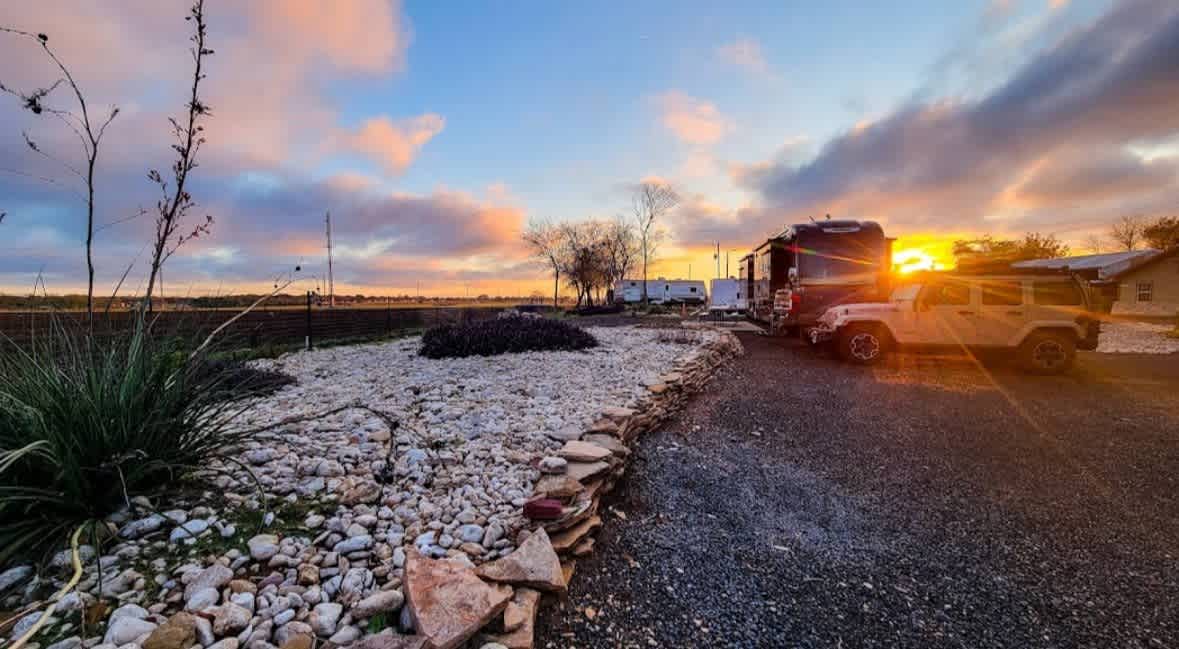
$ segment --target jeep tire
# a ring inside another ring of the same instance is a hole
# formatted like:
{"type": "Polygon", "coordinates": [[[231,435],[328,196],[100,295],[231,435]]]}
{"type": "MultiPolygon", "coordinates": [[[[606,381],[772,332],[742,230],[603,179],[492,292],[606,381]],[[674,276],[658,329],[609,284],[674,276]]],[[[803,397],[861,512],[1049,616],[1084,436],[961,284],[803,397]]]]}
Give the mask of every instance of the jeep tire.
{"type": "Polygon", "coordinates": [[[1066,371],[1073,365],[1076,355],[1076,342],[1074,337],[1061,332],[1047,331],[1037,331],[1028,336],[1018,349],[1020,363],[1026,371],[1037,374],[1058,374],[1066,371]]]}
{"type": "Polygon", "coordinates": [[[836,346],[839,356],[845,361],[861,365],[871,365],[880,361],[886,350],[887,340],[878,326],[863,324],[852,324],[840,329],[836,341],[836,346]]]}

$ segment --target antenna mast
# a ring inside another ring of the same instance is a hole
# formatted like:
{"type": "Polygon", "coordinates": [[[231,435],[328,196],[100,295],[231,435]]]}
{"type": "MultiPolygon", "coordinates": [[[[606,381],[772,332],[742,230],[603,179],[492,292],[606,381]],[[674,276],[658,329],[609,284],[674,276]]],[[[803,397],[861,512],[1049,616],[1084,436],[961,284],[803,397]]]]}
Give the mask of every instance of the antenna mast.
{"type": "Polygon", "coordinates": [[[332,236],[330,211],[328,211],[325,218],[326,228],[326,241],[328,268],[328,279],[329,307],[334,308],[335,304],[334,299],[334,286],[333,269],[332,246],[332,236]]]}

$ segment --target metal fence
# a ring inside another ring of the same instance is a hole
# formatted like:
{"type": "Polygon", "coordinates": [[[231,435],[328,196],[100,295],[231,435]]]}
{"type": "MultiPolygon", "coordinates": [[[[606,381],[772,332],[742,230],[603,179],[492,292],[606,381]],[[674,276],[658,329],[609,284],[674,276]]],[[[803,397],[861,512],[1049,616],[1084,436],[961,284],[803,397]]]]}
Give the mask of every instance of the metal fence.
{"type": "MultiPolygon", "coordinates": [[[[309,308],[257,309],[243,316],[223,330],[225,340],[238,347],[316,343],[335,340],[374,338],[425,329],[439,324],[464,322],[494,318],[505,306],[483,307],[363,308],[309,308]]],[[[0,334],[20,346],[28,345],[41,336],[51,335],[55,328],[80,329],[85,325],[85,315],[77,312],[41,312],[0,312],[0,334]]],[[[194,338],[203,337],[236,315],[238,310],[193,310],[163,311],[152,315],[154,331],[194,338]]],[[[93,329],[96,336],[110,336],[128,330],[135,316],[132,312],[120,311],[107,314],[96,314],[93,329]]]]}

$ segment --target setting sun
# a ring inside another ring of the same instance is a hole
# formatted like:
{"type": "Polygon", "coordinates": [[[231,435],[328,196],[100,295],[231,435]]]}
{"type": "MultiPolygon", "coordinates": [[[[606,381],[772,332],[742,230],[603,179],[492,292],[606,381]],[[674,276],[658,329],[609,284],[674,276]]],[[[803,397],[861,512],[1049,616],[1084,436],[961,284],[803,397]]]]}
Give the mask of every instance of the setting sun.
{"type": "Polygon", "coordinates": [[[905,274],[923,270],[933,270],[941,265],[936,263],[932,256],[919,249],[908,249],[899,251],[893,253],[893,266],[898,273],[905,274]]]}
{"type": "Polygon", "coordinates": [[[953,268],[955,264],[952,252],[954,240],[965,236],[955,234],[945,235],[923,234],[901,235],[893,245],[892,264],[895,273],[906,274],[924,270],[944,270],[953,268]]]}

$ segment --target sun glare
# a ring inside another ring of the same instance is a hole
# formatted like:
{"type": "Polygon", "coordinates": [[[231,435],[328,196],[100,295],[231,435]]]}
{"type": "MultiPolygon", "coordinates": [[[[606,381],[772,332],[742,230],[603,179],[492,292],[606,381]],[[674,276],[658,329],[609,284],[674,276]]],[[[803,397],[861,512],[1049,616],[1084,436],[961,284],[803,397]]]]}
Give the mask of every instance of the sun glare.
{"type": "Polygon", "coordinates": [[[905,274],[923,270],[933,270],[939,268],[941,265],[937,263],[933,257],[920,249],[908,249],[894,252],[893,257],[893,265],[898,273],[905,274]]]}

